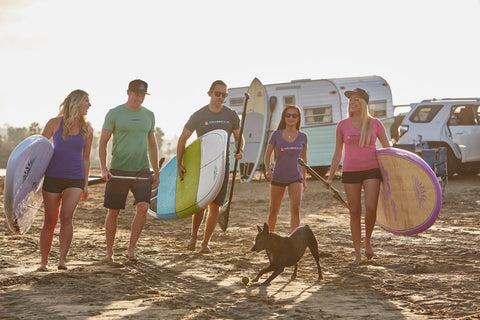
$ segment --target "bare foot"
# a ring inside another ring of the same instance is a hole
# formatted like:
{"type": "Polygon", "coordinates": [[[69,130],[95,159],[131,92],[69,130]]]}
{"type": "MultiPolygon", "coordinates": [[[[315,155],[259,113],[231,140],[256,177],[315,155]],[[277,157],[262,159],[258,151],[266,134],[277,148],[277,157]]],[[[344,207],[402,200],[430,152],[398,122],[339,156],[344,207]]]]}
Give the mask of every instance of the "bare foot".
{"type": "Polygon", "coordinates": [[[63,264],[59,264],[57,268],[59,269],[57,270],[67,270],[67,267],[63,264]]]}
{"type": "Polygon", "coordinates": [[[350,263],[348,264],[351,266],[355,267],[360,265],[361,264],[361,260],[356,259],[350,263]]]}
{"type": "Polygon", "coordinates": [[[370,243],[371,242],[368,242],[364,241],[365,250],[365,254],[368,260],[372,259],[374,255],[373,249],[370,243]]]}
{"type": "Polygon", "coordinates": [[[103,260],[104,263],[109,263],[113,262],[113,257],[111,256],[106,256],[103,260]]]}
{"type": "Polygon", "coordinates": [[[201,248],[200,253],[210,253],[212,252],[210,248],[207,246],[203,247],[202,246],[202,250],[201,248]]]}
{"type": "Polygon", "coordinates": [[[131,262],[136,262],[138,261],[137,257],[133,254],[134,255],[130,255],[127,253],[125,253],[125,257],[131,262]]]}
{"type": "Polygon", "coordinates": [[[37,271],[41,272],[45,272],[49,271],[47,267],[48,266],[39,266],[41,267],[37,268],[37,271]]]}
{"type": "Polygon", "coordinates": [[[196,245],[196,240],[192,239],[190,239],[188,246],[187,244],[187,249],[191,251],[195,251],[196,245]]]}

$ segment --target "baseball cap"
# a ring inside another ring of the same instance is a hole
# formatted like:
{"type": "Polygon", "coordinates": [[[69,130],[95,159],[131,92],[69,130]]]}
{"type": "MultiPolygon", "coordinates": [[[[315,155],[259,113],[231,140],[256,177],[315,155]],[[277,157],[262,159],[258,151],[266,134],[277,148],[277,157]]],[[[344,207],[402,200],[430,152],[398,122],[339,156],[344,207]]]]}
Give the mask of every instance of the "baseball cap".
{"type": "Polygon", "coordinates": [[[134,80],[129,83],[128,91],[129,90],[136,93],[143,93],[148,95],[149,93],[147,92],[148,86],[148,85],[145,81],[138,79],[134,80]]]}
{"type": "Polygon", "coordinates": [[[355,93],[356,94],[360,95],[367,103],[368,105],[369,101],[369,97],[368,93],[364,90],[360,88],[356,88],[355,90],[345,91],[345,93],[344,93],[347,98],[350,98],[351,95],[355,93]]]}

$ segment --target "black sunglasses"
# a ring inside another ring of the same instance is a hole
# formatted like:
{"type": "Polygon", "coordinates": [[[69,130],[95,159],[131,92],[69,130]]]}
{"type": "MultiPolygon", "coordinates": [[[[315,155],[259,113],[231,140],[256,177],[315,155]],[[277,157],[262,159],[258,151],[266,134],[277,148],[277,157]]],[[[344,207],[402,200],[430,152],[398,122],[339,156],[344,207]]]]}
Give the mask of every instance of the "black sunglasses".
{"type": "Polygon", "coordinates": [[[285,113],[285,117],[287,118],[292,117],[295,119],[298,118],[298,114],[285,113]]]}
{"type": "Polygon", "coordinates": [[[221,92],[217,91],[214,91],[214,95],[217,97],[221,96],[220,95],[224,98],[226,98],[228,95],[228,93],[221,92]]]}

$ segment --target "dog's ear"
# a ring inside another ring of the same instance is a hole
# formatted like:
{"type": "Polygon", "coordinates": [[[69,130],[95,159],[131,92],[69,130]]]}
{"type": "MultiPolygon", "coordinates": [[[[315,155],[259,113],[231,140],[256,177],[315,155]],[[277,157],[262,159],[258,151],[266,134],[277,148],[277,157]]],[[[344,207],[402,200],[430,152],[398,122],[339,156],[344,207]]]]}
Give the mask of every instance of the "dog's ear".
{"type": "Polygon", "coordinates": [[[258,232],[262,232],[262,231],[261,227],[257,225],[257,228],[258,232]]]}
{"type": "Polygon", "coordinates": [[[269,228],[269,227],[267,223],[264,223],[264,227],[263,232],[267,232],[268,234],[269,228]]]}

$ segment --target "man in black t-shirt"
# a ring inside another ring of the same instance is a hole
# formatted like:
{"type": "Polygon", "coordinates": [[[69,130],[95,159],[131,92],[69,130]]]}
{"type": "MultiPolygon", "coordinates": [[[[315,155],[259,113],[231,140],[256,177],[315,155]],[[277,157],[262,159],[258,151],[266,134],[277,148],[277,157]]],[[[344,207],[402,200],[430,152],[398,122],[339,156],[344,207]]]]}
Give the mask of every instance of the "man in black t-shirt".
{"type": "MultiPolygon", "coordinates": [[[[240,120],[236,112],[225,106],[223,104],[228,95],[227,90],[227,86],[221,79],[213,82],[208,92],[210,99],[210,103],[197,111],[191,116],[184,128],[177,144],[177,168],[180,178],[183,179],[185,169],[182,165],[182,160],[185,150],[185,146],[187,141],[195,130],[198,137],[206,133],[216,129],[222,129],[226,131],[229,139],[232,132],[237,145],[240,138],[242,141],[240,151],[234,158],[238,160],[242,159],[243,137],[240,137],[240,120]]],[[[229,140],[227,143],[227,160],[224,180],[222,188],[217,196],[209,206],[204,236],[202,243],[200,252],[205,253],[211,252],[208,245],[218,220],[219,209],[223,205],[226,196],[229,174],[229,159],[228,152],[229,140]]],[[[188,245],[189,250],[195,250],[198,232],[201,223],[204,215],[204,210],[201,210],[192,216],[192,229],[191,238],[188,245]]]]}

